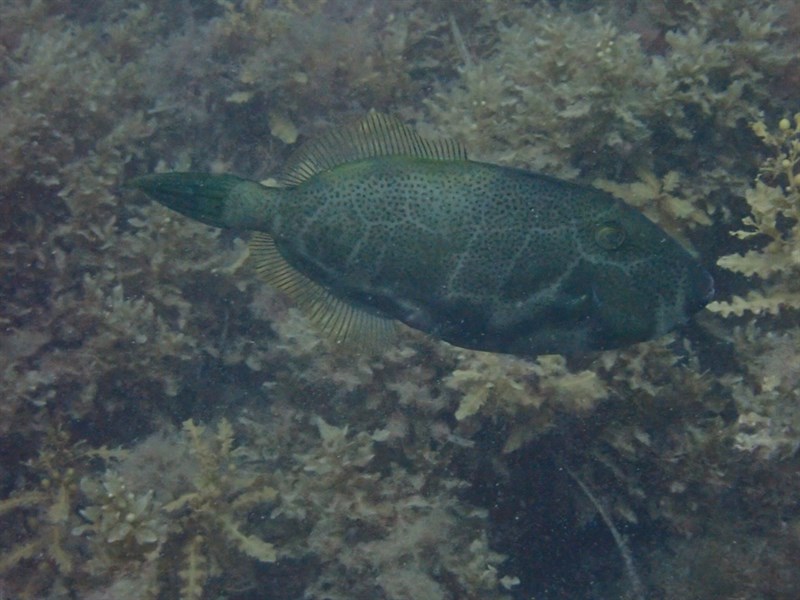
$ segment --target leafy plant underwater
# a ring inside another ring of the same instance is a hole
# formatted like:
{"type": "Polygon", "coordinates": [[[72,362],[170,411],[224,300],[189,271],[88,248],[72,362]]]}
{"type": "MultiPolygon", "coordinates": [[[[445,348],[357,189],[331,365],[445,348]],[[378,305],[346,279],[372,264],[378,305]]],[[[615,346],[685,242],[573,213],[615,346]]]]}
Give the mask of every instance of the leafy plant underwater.
{"type": "Polygon", "coordinates": [[[0,10],[0,34],[6,70],[0,78],[0,192],[2,363],[0,589],[12,597],[203,597],[424,598],[618,596],[631,593],[607,532],[591,537],[598,510],[557,464],[567,465],[592,492],[629,544],[647,592],[666,598],[794,598],[800,542],[797,511],[798,335],[795,271],[797,234],[797,15],[791,2],[602,3],[593,9],[502,2],[457,4],[329,2],[201,2],[192,4],[111,2],[90,11],[73,3],[7,2],[0,10]],[[273,172],[292,142],[373,107],[460,140],[481,159],[596,181],[719,263],[720,300],[697,328],[665,339],[588,358],[539,357],[535,362],[460,350],[410,335],[380,358],[345,358],[330,351],[297,312],[241,265],[247,253],[244,241],[170,216],[157,206],[119,204],[113,188],[131,174],[161,167],[263,174],[273,172]]]}

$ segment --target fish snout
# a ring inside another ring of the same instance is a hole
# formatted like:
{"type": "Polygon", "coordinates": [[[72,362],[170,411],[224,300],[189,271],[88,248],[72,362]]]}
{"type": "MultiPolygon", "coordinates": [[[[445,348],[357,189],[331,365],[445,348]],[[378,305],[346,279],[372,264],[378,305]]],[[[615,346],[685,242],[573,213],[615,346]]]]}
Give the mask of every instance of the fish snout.
{"type": "Polygon", "coordinates": [[[689,315],[696,313],[706,306],[715,297],[715,283],[713,277],[705,268],[698,266],[690,275],[690,292],[687,296],[686,301],[686,310],[689,315]]]}

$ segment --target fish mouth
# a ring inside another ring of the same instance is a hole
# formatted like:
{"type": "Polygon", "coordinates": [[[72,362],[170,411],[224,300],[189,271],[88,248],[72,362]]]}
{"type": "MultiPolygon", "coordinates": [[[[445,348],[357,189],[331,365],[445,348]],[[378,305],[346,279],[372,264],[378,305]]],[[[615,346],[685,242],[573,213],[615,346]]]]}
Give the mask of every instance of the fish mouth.
{"type": "Polygon", "coordinates": [[[688,314],[693,314],[704,308],[708,303],[712,301],[715,295],[715,282],[713,276],[705,269],[701,267],[692,276],[694,281],[692,288],[694,293],[688,296],[685,308],[688,314]]]}
{"type": "Polygon", "coordinates": [[[714,298],[715,294],[715,283],[712,275],[707,271],[705,271],[706,282],[705,286],[704,299],[706,303],[710,302],[714,298]]]}

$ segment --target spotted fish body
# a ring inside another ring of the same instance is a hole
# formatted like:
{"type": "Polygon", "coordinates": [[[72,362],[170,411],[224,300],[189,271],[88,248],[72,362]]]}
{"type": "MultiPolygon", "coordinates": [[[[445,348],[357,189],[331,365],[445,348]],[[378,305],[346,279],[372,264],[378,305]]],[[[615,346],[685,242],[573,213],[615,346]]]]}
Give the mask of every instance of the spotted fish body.
{"type": "Polygon", "coordinates": [[[279,189],[235,177],[184,173],[145,176],[132,184],[168,206],[211,225],[260,231],[253,246],[260,270],[270,282],[289,292],[326,332],[338,340],[382,337],[396,320],[462,347],[524,355],[559,352],[569,354],[621,346],[659,336],[687,319],[710,300],[714,286],[710,276],[689,253],[650,220],[605,192],[522,170],[469,161],[462,149],[452,142],[429,142],[389,117],[371,115],[358,124],[332,133],[301,151],[291,163],[279,189]]]}

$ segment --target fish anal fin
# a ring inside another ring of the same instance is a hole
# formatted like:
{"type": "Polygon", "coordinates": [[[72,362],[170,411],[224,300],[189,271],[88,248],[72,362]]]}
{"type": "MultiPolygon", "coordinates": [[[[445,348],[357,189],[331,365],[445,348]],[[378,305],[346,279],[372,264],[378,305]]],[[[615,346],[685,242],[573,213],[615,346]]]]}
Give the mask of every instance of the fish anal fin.
{"type": "Polygon", "coordinates": [[[392,342],[397,330],[397,323],[393,320],[368,312],[341,299],[294,268],[281,255],[272,237],[266,233],[256,232],[250,242],[250,256],[256,271],[266,282],[290,296],[319,331],[333,343],[351,351],[368,352],[374,353],[384,349],[392,342]]]}
{"type": "Polygon", "coordinates": [[[450,139],[430,140],[421,136],[412,128],[393,117],[372,111],[366,116],[348,125],[333,129],[303,145],[289,160],[280,181],[285,186],[295,186],[307,180],[317,173],[329,170],[337,166],[366,159],[387,156],[408,156],[438,160],[467,160],[466,150],[457,142],[450,139]]]}

